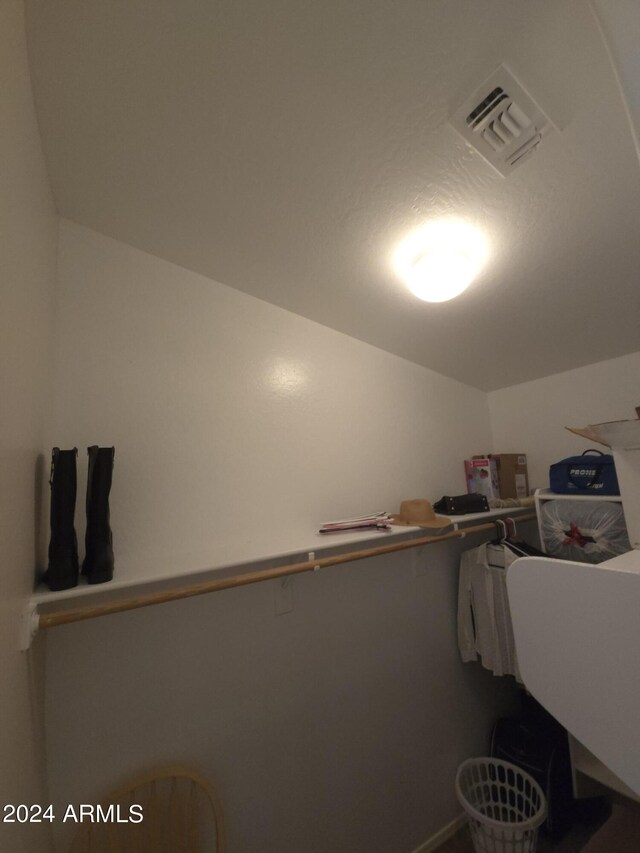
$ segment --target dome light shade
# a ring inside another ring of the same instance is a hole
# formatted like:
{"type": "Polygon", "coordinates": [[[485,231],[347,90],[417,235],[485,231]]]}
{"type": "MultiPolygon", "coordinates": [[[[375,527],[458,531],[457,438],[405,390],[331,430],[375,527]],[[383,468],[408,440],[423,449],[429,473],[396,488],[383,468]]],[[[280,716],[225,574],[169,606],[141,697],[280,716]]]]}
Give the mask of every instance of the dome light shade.
{"type": "Polygon", "coordinates": [[[402,242],[395,255],[395,268],[410,290],[420,299],[430,302],[444,302],[457,296],[468,287],[477,275],[486,261],[487,251],[486,241],[477,229],[461,221],[444,220],[432,222],[414,232],[402,242]]]}

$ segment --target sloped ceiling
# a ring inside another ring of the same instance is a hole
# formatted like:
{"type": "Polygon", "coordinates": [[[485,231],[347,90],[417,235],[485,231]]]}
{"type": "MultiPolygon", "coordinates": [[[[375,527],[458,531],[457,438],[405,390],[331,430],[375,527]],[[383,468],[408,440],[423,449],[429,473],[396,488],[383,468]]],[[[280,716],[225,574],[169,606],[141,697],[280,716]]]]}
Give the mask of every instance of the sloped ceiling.
{"type": "Polygon", "coordinates": [[[640,349],[640,238],[640,171],[623,99],[596,19],[585,0],[157,0],[27,0],[27,23],[35,99],[55,197],[62,216],[469,384],[494,389],[640,349]],[[453,110],[504,61],[558,126],[533,156],[507,179],[498,175],[446,123],[453,110]],[[418,302],[396,278],[389,259],[398,240],[426,220],[444,215],[464,218],[484,229],[492,244],[491,260],[467,293],[448,304],[418,302]]]}

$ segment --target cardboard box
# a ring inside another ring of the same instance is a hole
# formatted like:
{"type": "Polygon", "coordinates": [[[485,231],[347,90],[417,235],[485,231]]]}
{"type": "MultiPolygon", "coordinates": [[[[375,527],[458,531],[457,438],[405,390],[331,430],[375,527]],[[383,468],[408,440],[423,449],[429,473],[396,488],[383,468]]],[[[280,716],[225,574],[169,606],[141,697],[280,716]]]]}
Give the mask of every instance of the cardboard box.
{"type": "Polygon", "coordinates": [[[474,456],[469,460],[465,460],[465,471],[468,493],[479,493],[485,495],[488,500],[499,498],[520,498],[528,496],[529,490],[526,454],[489,454],[482,456],[474,456]]]}
{"type": "Polygon", "coordinates": [[[525,454],[492,454],[491,459],[496,461],[500,498],[522,498],[529,496],[529,489],[527,463],[527,458],[525,454]]]}
{"type": "Polygon", "coordinates": [[[469,460],[465,460],[465,473],[468,493],[478,493],[486,496],[488,500],[500,497],[499,492],[497,466],[496,461],[488,456],[475,456],[469,460]]]}

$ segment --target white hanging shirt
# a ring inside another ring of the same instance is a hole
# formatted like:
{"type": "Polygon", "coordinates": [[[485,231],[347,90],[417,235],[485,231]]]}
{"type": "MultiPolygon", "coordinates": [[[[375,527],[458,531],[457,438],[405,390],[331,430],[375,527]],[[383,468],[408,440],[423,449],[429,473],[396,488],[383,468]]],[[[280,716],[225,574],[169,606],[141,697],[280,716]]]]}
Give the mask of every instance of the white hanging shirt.
{"type": "Polygon", "coordinates": [[[522,683],[518,666],[506,585],[506,573],[508,568],[518,557],[507,546],[484,545],[465,552],[461,556],[459,580],[458,611],[458,641],[461,657],[464,662],[477,660],[479,654],[483,666],[498,676],[510,674],[522,683]],[[489,563],[503,563],[504,567],[489,563]]]}

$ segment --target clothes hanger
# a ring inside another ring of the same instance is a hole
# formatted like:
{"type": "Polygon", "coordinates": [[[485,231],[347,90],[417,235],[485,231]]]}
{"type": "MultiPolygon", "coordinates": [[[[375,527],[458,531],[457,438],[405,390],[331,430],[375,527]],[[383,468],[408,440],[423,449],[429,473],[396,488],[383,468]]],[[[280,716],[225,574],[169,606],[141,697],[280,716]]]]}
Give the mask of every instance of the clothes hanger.
{"type": "Polygon", "coordinates": [[[497,568],[504,569],[505,565],[503,545],[507,534],[507,529],[503,519],[494,519],[494,524],[496,528],[496,538],[487,544],[486,553],[487,564],[492,567],[497,568]]]}
{"type": "Polygon", "coordinates": [[[509,536],[501,543],[513,553],[519,557],[536,556],[546,556],[542,551],[522,540],[518,541],[513,541],[517,535],[517,526],[514,518],[509,517],[505,520],[510,529],[509,536]]]}
{"type": "Polygon", "coordinates": [[[495,540],[492,540],[491,544],[498,545],[502,545],[507,537],[507,528],[504,521],[501,519],[495,519],[494,524],[496,528],[496,532],[497,536],[495,540]]]}
{"type": "Polygon", "coordinates": [[[505,519],[505,523],[507,530],[507,534],[502,544],[509,548],[513,552],[521,556],[526,556],[525,552],[519,547],[519,543],[515,542],[517,535],[517,527],[515,519],[512,517],[508,517],[505,519]]]}
{"type": "Polygon", "coordinates": [[[520,547],[518,542],[515,541],[517,536],[517,527],[515,519],[512,517],[507,517],[505,520],[505,524],[508,532],[502,544],[510,549],[511,551],[519,556],[527,556],[527,553],[520,547]]]}

